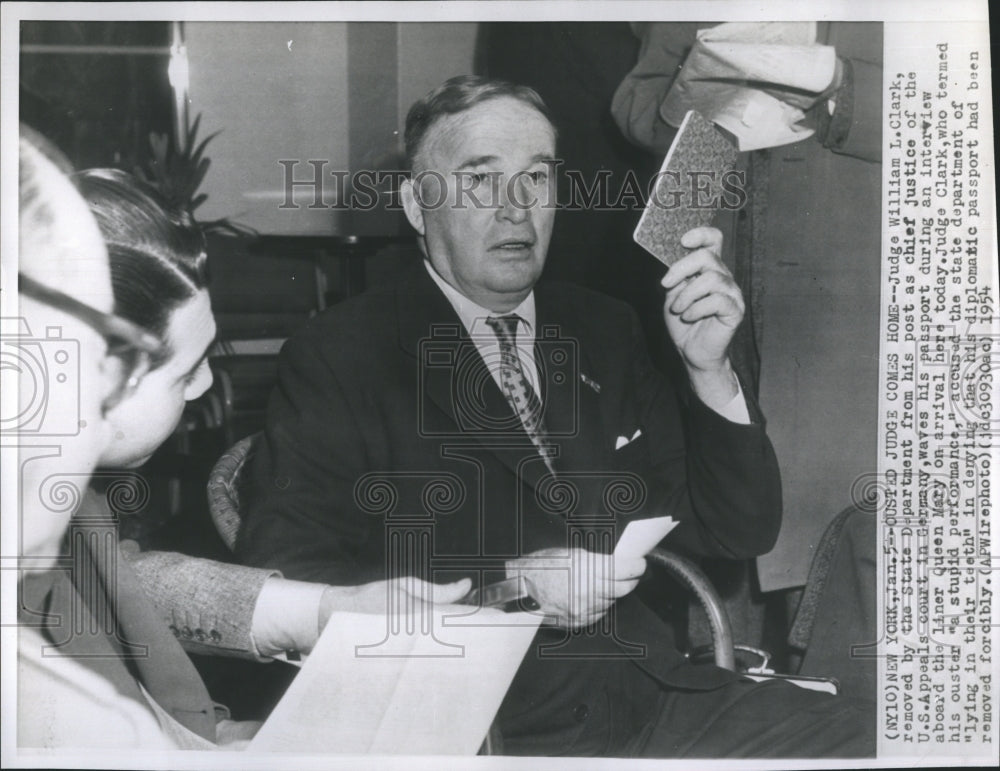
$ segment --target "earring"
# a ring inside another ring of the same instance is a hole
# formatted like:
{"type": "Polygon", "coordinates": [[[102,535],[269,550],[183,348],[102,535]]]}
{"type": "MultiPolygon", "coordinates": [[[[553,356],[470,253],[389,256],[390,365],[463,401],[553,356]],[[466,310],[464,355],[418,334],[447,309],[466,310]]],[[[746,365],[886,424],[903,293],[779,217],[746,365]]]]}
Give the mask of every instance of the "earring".
{"type": "Polygon", "coordinates": [[[139,377],[135,375],[131,375],[126,382],[126,385],[128,389],[132,390],[136,389],[139,383],[139,377]]]}

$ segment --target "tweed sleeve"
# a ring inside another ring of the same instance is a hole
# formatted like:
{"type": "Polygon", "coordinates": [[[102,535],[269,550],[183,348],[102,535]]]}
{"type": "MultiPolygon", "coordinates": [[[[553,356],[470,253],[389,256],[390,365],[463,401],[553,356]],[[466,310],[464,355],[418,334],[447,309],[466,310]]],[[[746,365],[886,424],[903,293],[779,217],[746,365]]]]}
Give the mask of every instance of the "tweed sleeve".
{"type": "Polygon", "coordinates": [[[264,583],[269,577],[281,575],[279,571],[249,567],[187,556],[179,553],[154,551],[140,552],[135,542],[125,541],[121,550],[139,577],[143,589],[175,636],[190,653],[230,656],[261,660],[251,634],[254,609],[264,583]]]}

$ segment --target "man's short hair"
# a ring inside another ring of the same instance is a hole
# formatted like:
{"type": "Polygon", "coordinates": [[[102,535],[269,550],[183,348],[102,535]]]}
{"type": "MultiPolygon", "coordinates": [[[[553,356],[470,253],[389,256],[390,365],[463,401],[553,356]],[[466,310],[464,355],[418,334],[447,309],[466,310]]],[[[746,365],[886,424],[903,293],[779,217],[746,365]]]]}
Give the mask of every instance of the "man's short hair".
{"type": "Polygon", "coordinates": [[[508,97],[516,99],[537,110],[549,123],[556,133],[555,125],[546,104],[534,89],[502,80],[469,75],[464,75],[451,78],[427,94],[412,105],[407,114],[404,136],[406,159],[410,169],[414,168],[416,158],[430,129],[434,123],[445,116],[461,113],[481,103],[494,99],[508,97]]]}

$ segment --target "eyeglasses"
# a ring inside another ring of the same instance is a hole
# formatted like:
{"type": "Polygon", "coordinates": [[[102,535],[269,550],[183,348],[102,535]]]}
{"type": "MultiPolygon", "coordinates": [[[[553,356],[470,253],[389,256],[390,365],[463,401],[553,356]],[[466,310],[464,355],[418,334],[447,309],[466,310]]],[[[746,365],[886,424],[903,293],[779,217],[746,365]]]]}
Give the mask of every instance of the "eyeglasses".
{"type": "Polygon", "coordinates": [[[116,315],[97,310],[62,292],[43,285],[23,273],[18,272],[19,292],[38,301],[56,308],[82,321],[99,333],[109,343],[109,353],[116,353],[118,349],[135,349],[150,355],[158,354],[164,346],[159,338],[133,322],[116,315]]]}
{"type": "Polygon", "coordinates": [[[64,312],[88,325],[104,338],[108,345],[107,354],[119,358],[123,364],[123,374],[121,386],[107,401],[117,401],[126,386],[135,387],[149,368],[150,358],[161,354],[164,350],[164,344],[159,338],[142,327],[120,316],[98,310],[60,291],[44,285],[19,271],[18,275],[19,293],[64,312]]]}

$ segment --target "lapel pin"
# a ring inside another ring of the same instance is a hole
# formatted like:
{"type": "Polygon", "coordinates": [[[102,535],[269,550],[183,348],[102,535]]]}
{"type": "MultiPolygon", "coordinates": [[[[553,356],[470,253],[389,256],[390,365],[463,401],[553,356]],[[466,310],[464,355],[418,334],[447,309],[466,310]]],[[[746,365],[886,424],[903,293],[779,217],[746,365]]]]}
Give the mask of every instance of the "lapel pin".
{"type": "Polygon", "coordinates": [[[600,394],[601,390],[601,385],[586,375],[581,372],[580,375],[582,382],[589,386],[595,393],[600,394]]]}

